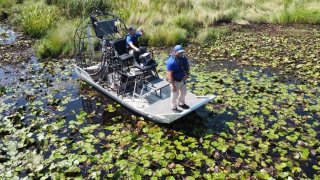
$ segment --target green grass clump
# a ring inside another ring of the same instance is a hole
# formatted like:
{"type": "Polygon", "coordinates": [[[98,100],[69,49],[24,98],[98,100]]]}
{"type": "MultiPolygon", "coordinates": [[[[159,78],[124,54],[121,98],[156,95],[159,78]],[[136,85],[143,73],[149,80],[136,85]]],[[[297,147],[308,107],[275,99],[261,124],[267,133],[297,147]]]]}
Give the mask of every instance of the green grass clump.
{"type": "Polygon", "coordinates": [[[4,8],[2,9],[10,8],[17,2],[14,0],[0,0],[0,7],[1,9],[4,8]]]}
{"type": "Polygon", "coordinates": [[[0,21],[6,19],[8,16],[10,12],[9,11],[11,8],[15,3],[15,1],[13,0],[0,0],[0,21]]]}
{"type": "Polygon", "coordinates": [[[152,46],[169,46],[177,44],[184,44],[186,41],[187,35],[187,31],[184,29],[173,26],[165,25],[167,26],[156,26],[148,30],[146,37],[147,37],[148,44],[152,46]]]}
{"type": "Polygon", "coordinates": [[[200,31],[195,39],[195,42],[200,44],[202,43],[211,44],[215,42],[218,39],[222,37],[231,33],[231,32],[228,28],[224,27],[218,27],[214,28],[210,28],[204,29],[200,31]]]}
{"type": "Polygon", "coordinates": [[[61,56],[70,56],[73,51],[73,37],[76,27],[75,22],[73,21],[62,21],[58,23],[58,25],[53,28],[49,31],[47,36],[36,44],[36,50],[38,57],[45,58],[55,58],[61,56]]]}
{"type": "Polygon", "coordinates": [[[57,7],[53,6],[47,6],[42,2],[38,2],[36,3],[26,3],[25,5],[21,6],[21,13],[17,15],[17,17],[16,21],[20,24],[24,31],[25,32],[33,37],[37,38],[42,37],[46,34],[47,30],[51,28],[51,27],[55,21],[59,16],[59,11],[57,7]]]}
{"type": "Polygon", "coordinates": [[[191,33],[193,33],[199,28],[203,25],[202,24],[197,22],[195,18],[191,18],[190,16],[178,16],[175,20],[175,24],[179,27],[184,29],[191,33]]]}
{"type": "Polygon", "coordinates": [[[281,14],[280,12],[280,16],[275,19],[275,22],[283,24],[301,23],[303,24],[308,23],[315,24],[320,23],[320,10],[309,10],[302,8],[300,8],[298,9],[289,10],[285,9],[281,14]]]}
{"type": "Polygon", "coordinates": [[[82,1],[76,0],[45,0],[45,2],[49,5],[54,5],[58,6],[61,10],[66,16],[67,17],[80,17],[84,15],[87,15],[93,11],[93,10],[98,9],[102,11],[104,11],[111,8],[111,1],[109,0],[89,0],[91,1],[86,0],[82,1]]]}

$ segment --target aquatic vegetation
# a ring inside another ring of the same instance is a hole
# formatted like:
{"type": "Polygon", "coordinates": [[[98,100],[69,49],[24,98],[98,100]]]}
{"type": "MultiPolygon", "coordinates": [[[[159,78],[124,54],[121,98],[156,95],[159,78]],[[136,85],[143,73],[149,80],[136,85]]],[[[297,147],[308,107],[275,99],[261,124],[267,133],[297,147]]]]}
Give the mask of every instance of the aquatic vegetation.
{"type": "Polygon", "coordinates": [[[272,177],[276,178],[297,177],[307,178],[319,173],[318,155],[319,151],[319,138],[316,131],[319,127],[320,103],[318,97],[320,88],[309,85],[298,85],[279,82],[276,75],[270,77],[258,71],[242,70],[225,70],[193,74],[194,81],[188,85],[193,87],[193,91],[199,94],[216,94],[217,99],[206,107],[212,112],[204,117],[193,114],[170,125],[156,124],[134,116],[117,104],[107,99],[89,86],[74,80],[70,67],[63,64],[47,62],[38,64],[32,63],[25,65],[26,74],[17,85],[12,84],[12,89],[5,92],[1,99],[1,167],[0,176],[4,178],[23,177],[48,177],[61,178],[65,177],[110,178],[150,178],[154,177],[219,178],[251,177],[262,178],[272,177]],[[28,89],[18,88],[23,86],[32,87],[28,89]]]}
{"type": "Polygon", "coordinates": [[[13,30],[10,29],[5,26],[1,25],[0,26],[0,45],[9,44],[15,41],[16,37],[16,35],[13,31],[13,30]]]}
{"type": "MultiPolygon", "coordinates": [[[[227,37],[219,38],[211,47],[187,46],[186,50],[192,63],[191,78],[187,85],[195,94],[204,95],[213,94],[217,97],[205,107],[169,125],[157,124],[135,115],[76,78],[72,71],[73,60],[65,60],[39,62],[33,59],[27,63],[22,63],[14,67],[9,65],[0,67],[0,179],[33,178],[78,179],[156,179],[160,178],[171,179],[287,179],[295,178],[308,179],[320,179],[320,134],[320,94],[318,66],[319,33],[311,28],[283,28],[261,26],[262,29],[241,28],[227,37]]],[[[164,61],[168,53],[166,49],[154,52],[160,67],[160,74],[164,74],[164,61]]]]}
{"type": "Polygon", "coordinates": [[[217,40],[213,46],[206,46],[202,48],[195,48],[190,50],[190,53],[196,53],[202,57],[201,61],[212,62],[206,66],[216,65],[223,61],[233,61],[237,68],[248,66],[253,66],[261,68],[266,72],[274,72],[281,75],[280,80],[286,77],[298,80],[300,82],[307,81],[315,85],[319,84],[320,67],[318,63],[320,35],[315,26],[290,26],[286,28],[282,28],[278,26],[268,25],[254,25],[252,26],[245,26],[233,27],[239,31],[234,31],[226,36],[217,40]]]}

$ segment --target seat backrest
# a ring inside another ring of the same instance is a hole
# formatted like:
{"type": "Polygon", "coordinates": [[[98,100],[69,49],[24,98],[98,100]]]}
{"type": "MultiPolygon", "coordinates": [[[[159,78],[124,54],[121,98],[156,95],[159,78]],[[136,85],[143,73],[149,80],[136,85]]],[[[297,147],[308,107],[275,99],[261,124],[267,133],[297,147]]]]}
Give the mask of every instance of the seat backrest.
{"type": "Polygon", "coordinates": [[[116,33],[117,33],[117,27],[115,25],[115,21],[117,21],[113,19],[111,20],[106,20],[98,21],[95,17],[91,16],[90,19],[96,35],[98,38],[103,39],[101,38],[105,35],[116,33]]]}
{"type": "Polygon", "coordinates": [[[121,39],[116,41],[113,43],[114,50],[118,53],[117,54],[118,56],[123,55],[121,54],[127,53],[126,43],[126,39],[121,39]]]}

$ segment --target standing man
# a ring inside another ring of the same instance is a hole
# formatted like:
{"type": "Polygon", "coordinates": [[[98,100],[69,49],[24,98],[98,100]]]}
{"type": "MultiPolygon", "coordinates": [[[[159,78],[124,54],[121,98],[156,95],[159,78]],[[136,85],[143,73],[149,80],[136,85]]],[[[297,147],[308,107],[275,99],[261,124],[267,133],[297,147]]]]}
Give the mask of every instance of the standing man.
{"type": "Polygon", "coordinates": [[[145,51],[145,49],[144,48],[139,46],[138,38],[142,36],[144,30],[138,31],[137,32],[134,26],[130,26],[128,29],[129,32],[126,38],[126,47],[128,50],[129,54],[133,54],[137,62],[139,59],[139,55],[144,53],[145,51]]]}
{"type": "Polygon", "coordinates": [[[171,109],[175,112],[180,112],[177,107],[179,106],[183,109],[189,109],[189,106],[185,104],[185,99],[187,91],[186,84],[186,79],[188,78],[189,74],[189,65],[188,60],[184,55],[184,50],[182,46],[180,45],[176,45],[173,51],[167,61],[166,67],[167,69],[167,77],[170,84],[171,92],[171,109]]]}

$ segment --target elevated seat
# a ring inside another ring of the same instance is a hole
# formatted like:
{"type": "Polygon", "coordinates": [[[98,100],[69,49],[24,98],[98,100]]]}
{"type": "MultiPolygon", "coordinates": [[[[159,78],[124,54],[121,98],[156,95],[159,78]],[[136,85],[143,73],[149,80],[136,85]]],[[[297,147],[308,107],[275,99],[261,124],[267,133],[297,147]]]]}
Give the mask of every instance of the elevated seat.
{"type": "Polygon", "coordinates": [[[127,54],[126,43],[126,39],[122,39],[115,41],[113,44],[113,49],[114,47],[116,57],[120,59],[122,61],[127,61],[131,59],[133,59],[133,55],[132,55],[128,53],[127,54]]]}
{"type": "MultiPolygon", "coordinates": [[[[152,71],[154,71],[156,76],[158,76],[156,69],[157,65],[158,65],[155,60],[154,60],[150,54],[151,53],[143,53],[145,54],[140,55],[138,59],[134,58],[133,59],[133,66],[137,68],[146,76],[152,71]]],[[[135,55],[134,57],[136,57],[135,55]]]]}
{"type": "Polygon", "coordinates": [[[115,25],[116,20],[115,19],[109,20],[104,20],[98,21],[95,17],[91,16],[90,15],[90,19],[95,33],[98,38],[101,39],[103,38],[103,36],[116,33],[118,32],[117,27],[115,25]]]}

